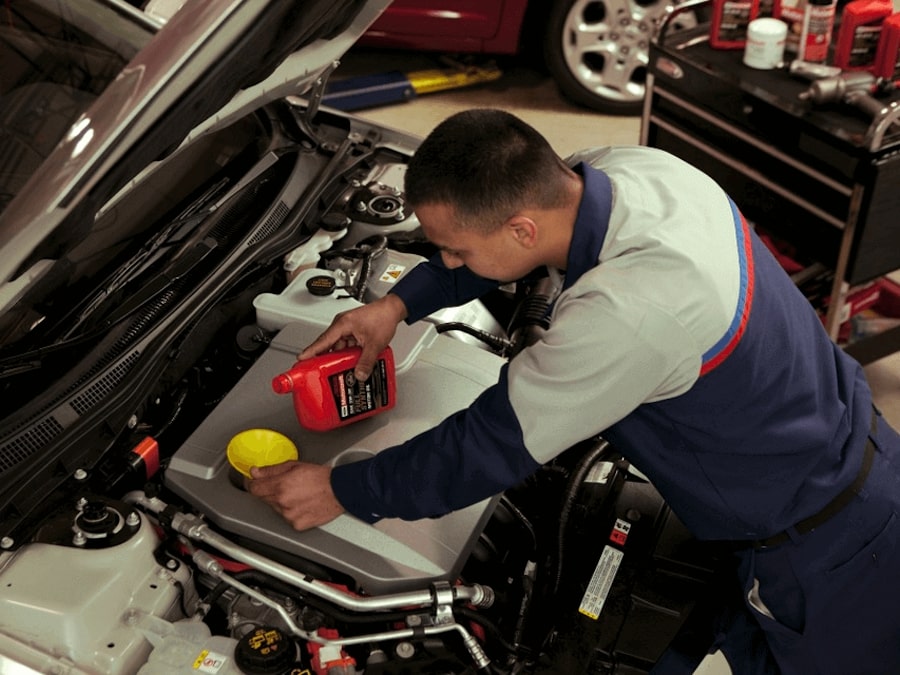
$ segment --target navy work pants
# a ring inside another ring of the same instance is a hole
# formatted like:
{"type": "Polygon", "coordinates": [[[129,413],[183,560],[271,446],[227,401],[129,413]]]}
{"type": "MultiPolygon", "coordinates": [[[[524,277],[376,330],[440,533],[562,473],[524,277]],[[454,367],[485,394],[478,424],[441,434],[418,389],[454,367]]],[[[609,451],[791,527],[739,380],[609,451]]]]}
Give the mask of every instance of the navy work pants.
{"type": "Polygon", "coordinates": [[[779,672],[785,675],[881,675],[900,672],[900,437],[879,414],[874,435],[875,457],[868,478],[859,494],[841,511],[814,530],[780,546],[758,550],[748,549],[740,553],[739,574],[743,587],[745,607],[756,622],[739,617],[719,646],[737,675],[779,672]],[[761,650],[758,629],[762,629],[768,655],[761,650]]]}

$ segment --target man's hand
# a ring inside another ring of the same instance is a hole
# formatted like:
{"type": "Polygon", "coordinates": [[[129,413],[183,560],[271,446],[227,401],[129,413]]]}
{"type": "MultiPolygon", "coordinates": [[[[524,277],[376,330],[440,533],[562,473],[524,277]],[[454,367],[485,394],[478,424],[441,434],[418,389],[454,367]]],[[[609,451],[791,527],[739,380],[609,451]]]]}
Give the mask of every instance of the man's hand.
{"type": "Polygon", "coordinates": [[[402,300],[397,295],[389,294],[374,302],[336,315],[330,326],[312,343],[303,350],[298,357],[302,360],[335,349],[353,346],[361,347],[362,351],[354,372],[356,379],[364,382],[370,375],[376,362],[378,354],[389,344],[396,331],[397,324],[407,317],[407,310],[402,300]]]}
{"type": "Polygon", "coordinates": [[[251,479],[246,482],[248,491],[268,504],[286,520],[295,530],[303,530],[327,523],[345,511],[332,492],[330,481],[331,467],[322,465],[291,461],[280,464],[251,468],[251,479]]]}

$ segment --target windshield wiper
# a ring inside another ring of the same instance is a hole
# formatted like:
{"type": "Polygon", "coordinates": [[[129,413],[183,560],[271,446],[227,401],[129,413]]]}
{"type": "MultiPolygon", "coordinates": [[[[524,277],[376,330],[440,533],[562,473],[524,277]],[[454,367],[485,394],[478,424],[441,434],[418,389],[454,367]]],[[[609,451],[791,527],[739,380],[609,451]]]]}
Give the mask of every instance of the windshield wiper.
{"type": "MultiPolygon", "coordinates": [[[[102,324],[89,332],[73,337],[74,330],[68,332],[65,338],[53,344],[11,356],[0,360],[0,380],[42,368],[44,360],[49,356],[88,343],[93,343],[116,324],[132,315],[143,306],[176,284],[190,273],[219,246],[215,239],[208,237],[194,245],[171,265],[153,277],[105,318],[102,324]]],[[[125,285],[129,277],[124,277],[121,286],[125,285]]],[[[90,306],[95,307],[99,304],[95,299],[90,306]]],[[[102,299],[105,300],[110,296],[104,295],[102,299]]]]}
{"type": "Polygon", "coordinates": [[[146,303],[153,299],[185,277],[192,271],[212,252],[218,247],[218,243],[213,237],[207,237],[195,245],[172,265],[153,277],[139,288],[137,293],[131,296],[116,308],[104,321],[104,326],[109,326],[130,315],[146,303]]]}

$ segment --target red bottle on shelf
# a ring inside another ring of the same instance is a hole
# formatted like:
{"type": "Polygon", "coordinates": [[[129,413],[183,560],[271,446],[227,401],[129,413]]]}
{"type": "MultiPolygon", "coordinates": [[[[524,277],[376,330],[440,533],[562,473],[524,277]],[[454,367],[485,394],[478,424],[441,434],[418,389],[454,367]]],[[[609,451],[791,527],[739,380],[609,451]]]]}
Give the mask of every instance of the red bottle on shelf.
{"type": "Polygon", "coordinates": [[[895,13],[884,21],[878,47],[876,53],[875,62],[873,72],[877,77],[881,77],[887,80],[900,83],[900,13],[895,13]]]}
{"type": "Polygon", "coordinates": [[[711,24],[709,42],[710,46],[717,49],[740,49],[745,47],[747,30],[749,23],[756,15],[758,8],[758,0],[713,0],[713,14],[711,24]]]}
{"type": "Polygon", "coordinates": [[[884,21],[892,14],[892,5],[890,0],[853,0],[843,8],[832,64],[846,70],[873,69],[884,21]]]}

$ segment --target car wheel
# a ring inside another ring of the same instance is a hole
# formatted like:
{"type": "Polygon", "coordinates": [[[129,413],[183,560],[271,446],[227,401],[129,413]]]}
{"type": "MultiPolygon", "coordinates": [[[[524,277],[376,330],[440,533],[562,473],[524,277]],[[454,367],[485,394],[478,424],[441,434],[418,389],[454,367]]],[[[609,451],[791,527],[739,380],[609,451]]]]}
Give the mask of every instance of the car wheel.
{"type": "MultiPolygon", "coordinates": [[[[545,63],[565,96],[577,103],[610,114],[639,114],[645,94],[650,41],[672,0],[558,0],[550,9],[544,43],[545,63]]],[[[669,31],[687,28],[697,24],[693,12],[684,12],[669,31]]]]}

